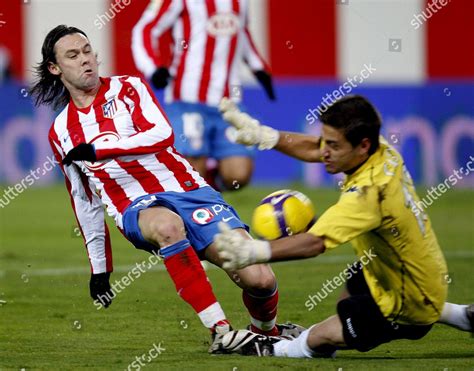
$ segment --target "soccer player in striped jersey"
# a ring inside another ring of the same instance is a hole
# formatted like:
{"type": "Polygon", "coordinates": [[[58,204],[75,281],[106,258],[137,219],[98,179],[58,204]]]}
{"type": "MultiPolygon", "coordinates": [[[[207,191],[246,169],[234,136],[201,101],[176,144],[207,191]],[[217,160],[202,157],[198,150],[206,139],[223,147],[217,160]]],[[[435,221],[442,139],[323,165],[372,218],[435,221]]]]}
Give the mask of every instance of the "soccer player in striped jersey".
{"type": "MultiPolygon", "coordinates": [[[[231,206],[225,203],[220,194],[210,187],[173,146],[174,136],[171,126],[147,84],[139,78],[127,76],[99,77],[97,58],[85,33],[77,28],[60,25],[48,33],[42,47],[43,60],[37,68],[38,80],[31,90],[38,104],[46,104],[63,109],[56,118],[49,133],[51,147],[64,175],[79,228],[83,236],[91,267],[90,294],[106,308],[112,299],[109,277],[113,269],[111,243],[104,217],[104,206],[120,230],[136,248],[160,254],[181,298],[192,306],[205,327],[211,329],[214,340],[210,352],[219,352],[219,339],[231,327],[215,295],[199,260],[203,258],[221,267],[213,239],[219,220],[225,221],[245,238],[250,238],[245,225],[231,206]]],[[[251,329],[269,334],[292,330],[275,325],[278,295],[275,277],[269,266],[260,265],[240,270],[227,272],[243,290],[243,300],[251,315],[251,329]]]]}
{"type": "Polygon", "coordinates": [[[154,86],[160,89],[165,87],[165,110],[169,117],[175,131],[177,148],[203,176],[219,189],[224,190],[240,189],[250,181],[253,168],[253,149],[232,141],[232,129],[227,126],[218,111],[217,107],[222,97],[231,97],[236,101],[240,101],[241,95],[239,76],[239,69],[242,61],[246,62],[266,91],[271,100],[275,98],[268,66],[264,62],[255,47],[247,27],[248,19],[248,0],[152,0],[134,28],[132,38],[132,53],[137,67],[154,86]],[[206,165],[208,157],[217,160],[217,168],[209,172],[206,165]],[[174,45],[170,66],[168,63],[170,32],[174,45]]]}
{"type": "MultiPolygon", "coordinates": [[[[229,228],[222,225],[223,232],[215,238],[225,267],[238,269],[257,263],[314,257],[350,241],[359,259],[359,263],[335,277],[334,282],[346,282],[346,289],[337,305],[337,313],[307,330],[294,340],[286,340],[258,335],[245,330],[226,334],[223,340],[224,348],[246,354],[271,355],[283,357],[305,357],[332,356],[337,349],[355,349],[364,352],[396,339],[420,339],[430,331],[434,323],[439,322],[472,332],[474,324],[474,305],[459,305],[446,302],[448,287],[448,271],[444,257],[428,217],[421,207],[411,177],[400,154],[380,136],[381,120],[377,111],[363,96],[347,96],[336,102],[321,115],[322,135],[318,137],[296,133],[281,133],[269,127],[262,126],[246,114],[241,114],[232,102],[223,101],[224,117],[238,129],[237,138],[244,144],[258,145],[265,149],[274,148],[290,156],[309,162],[323,162],[328,173],[333,174],[344,172],[346,176],[338,202],[323,213],[307,232],[270,242],[245,240],[229,228]]],[[[315,305],[309,299],[305,304],[309,310],[315,305]]]]}

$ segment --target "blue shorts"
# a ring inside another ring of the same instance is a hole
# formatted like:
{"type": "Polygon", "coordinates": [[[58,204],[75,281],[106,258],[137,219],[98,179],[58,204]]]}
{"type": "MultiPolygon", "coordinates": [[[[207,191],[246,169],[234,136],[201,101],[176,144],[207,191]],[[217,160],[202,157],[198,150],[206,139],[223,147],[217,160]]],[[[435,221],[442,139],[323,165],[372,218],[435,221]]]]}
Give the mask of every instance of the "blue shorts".
{"type": "Polygon", "coordinates": [[[217,108],[198,103],[174,102],[165,106],[165,110],[172,125],[175,135],[175,146],[178,151],[185,156],[190,157],[204,157],[213,158],[217,160],[233,156],[253,157],[255,152],[255,148],[236,143],[231,140],[229,134],[234,129],[225,122],[217,108]]]}
{"type": "Polygon", "coordinates": [[[245,228],[248,232],[248,226],[241,221],[237,213],[232,206],[228,205],[217,191],[210,187],[206,186],[198,189],[186,192],[166,192],[151,194],[139,197],[128,206],[123,215],[123,223],[124,233],[127,238],[136,248],[152,252],[159,250],[156,246],[145,240],[138,225],[138,219],[140,210],[159,205],[168,208],[180,216],[184,223],[188,239],[192,247],[197,251],[203,250],[213,242],[214,237],[219,231],[217,226],[219,221],[225,221],[232,229],[241,228],[245,228]]]}

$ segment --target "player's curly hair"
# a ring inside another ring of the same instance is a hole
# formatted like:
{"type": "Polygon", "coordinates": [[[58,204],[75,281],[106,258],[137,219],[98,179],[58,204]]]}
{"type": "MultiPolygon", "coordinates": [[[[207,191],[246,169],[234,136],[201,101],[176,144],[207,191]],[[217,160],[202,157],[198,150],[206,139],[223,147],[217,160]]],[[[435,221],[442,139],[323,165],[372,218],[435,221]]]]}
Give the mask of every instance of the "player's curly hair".
{"type": "Polygon", "coordinates": [[[85,32],[77,28],[64,25],[59,25],[50,31],[47,35],[42,46],[42,60],[35,68],[34,73],[36,77],[36,81],[29,91],[34,98],[36,106],[43,104],[52,106],[54,110],[64,107],[69,101],[70,95],[61,80],[60,76],[52,75],[47,67],[52,63],[56,63],[56,57],[54,48],[57,41],[63,37],[72,34],[79,33],[87,37],[85,32]]]}
{"type": "Polygon", "coordinates": [[[373,154],[379,147],[379,138],[381,126],[381,119],[380,115],[376,109],[365,97],[358,95],[350,95],[344,97],[337,101],[321,114],[319,119],[324,124],[342,130],[346,139],[350,142],[353,147],[357,146],[365,138],[369,138],[371,145],[369,151],[369,155],[373,154]]]}

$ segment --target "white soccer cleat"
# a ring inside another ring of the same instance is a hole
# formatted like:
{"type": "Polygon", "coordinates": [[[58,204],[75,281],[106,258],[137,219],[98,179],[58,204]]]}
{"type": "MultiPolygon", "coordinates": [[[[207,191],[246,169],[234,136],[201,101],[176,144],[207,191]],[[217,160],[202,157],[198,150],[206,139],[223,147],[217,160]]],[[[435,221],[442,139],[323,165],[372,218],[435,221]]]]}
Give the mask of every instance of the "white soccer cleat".
{"type": "Polygon", "coordinates": [[[232,327],[228,322],[224,321],[219,321],[212,329],[212,343],[209,348],[208,352],[211,354],[224,354],[228,352],[223,349],[222,344],[222,340],[225,334],[232,331],[232,327]]]}
{"type": "Polygon", "coordinates": [[[261,357],[264,356],[273,356],[273,344],[282,340],[280,337],[268,336],[254,333],[248,330],[238,330],[236,331],[231,331],[224,335],[222,339],[221,345],[224,350],[229,353],[236,353],[244,355],[252,355],[261,357]]]}

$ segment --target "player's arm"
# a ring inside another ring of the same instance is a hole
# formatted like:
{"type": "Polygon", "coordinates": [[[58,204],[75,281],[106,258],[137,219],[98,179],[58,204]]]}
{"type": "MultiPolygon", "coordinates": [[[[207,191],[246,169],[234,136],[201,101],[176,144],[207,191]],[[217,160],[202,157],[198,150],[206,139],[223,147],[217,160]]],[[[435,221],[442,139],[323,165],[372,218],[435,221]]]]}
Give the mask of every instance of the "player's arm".
{"type": "Polygon", "coordinates": [[[279,136],[278,141],[273,148],[287,155],[306,162],[321,162],[321,137],[299,133],[279,131],[279,136]]]}
{"type": "Polygon", "coordinates": [[[68,166],[63,166],[61,163],[64,157],[64,153],[53,130],[49,138],[50,144],[56,159],[64,175],[66,186],[69,193],[72,206],[77,222],[78,227],[83,238],[91,268],[90,291],[91,297],[95,300],[100,300],[103,306],[106,307],[110,304],[112,295],[107,295],[110,290],[109,278],[110,274],[113,270],[111,244],[108,228],[105,219],[104,211],[100,199],[82,172],[78,169],[76,165],[68,166]]]}
{"type": "Polygon", "coordinates": [[[272,241],[248,240],[235,230],[230,230],[226,225],[220,225],[221,232],[215,238],[220,257],[224,260],[224,268],[233,270],[242,268],[251,264],[308,258],[316,256],[322,253],[327,249],[333,248],[351,240],[363,233],[378,227],[381,222],[381,213],[379,205],[377,187],[366,187],[362,189],[343,193],[339,201],[325,212],[308,232],[272,241]]]}
{"type": "Polygon", "coordinates": [[[249,115],[240,111],[236,105],[229,98],[223,98],[219,107],[225,120],[236,129],[235,140],[239,143],[246,145],[257,145],[259,150],[275,149],[287,155],[301,160],[307,162],[321,162],[321,138],[316,136],[290,132],[280,132],[268,126],[262,125],[255,119],[249,115]]]}
{"type": "Polygon", "coordinates": [[[251,70],[256,78],[262,86],[270,100],[274,100],[276,99],[274,91],[270,69],[263,59],[255,46],[248,28],[248,20],[246,20],[245,27],[241,30],[241,34],[243,55],[244,60],[251,70]]]}
{"type": "Polygon", "coordinates": [[[130,77],[124,83],[127,97],[134,103],[130,110],[131,118],[135,126],[139,131],[131,136],[122,138],[117,141],[107,141],[91,144],[81,143],[70,151],[63,160],[64,164],[69,165],[74,161],[89,161],[93,162],[122,156],[141,155],[153,153],[157,153],[173,144],[174,140],[174,135],[171,126],[162,111],[156,98],[146,82],[136,77],[130,77]]]}
{"type": "Polygon", "coordinates": [[[304,233],[288,237],[273,241],[267,241],[253,240],[244,236],[236,230],[231,230],[223,221],[219,225],[220,233],[216,235],[215,241],[219,254],[220,258],[224,260],[223,268],[230,270],[237,270],[253,264],[262,263],[303,259],[314,257],[325,251],[324,239],[309,233],[304,233]]]}
{"type": "Polygon", "coordinates": [[[267,242],[270,250],[270,256],[268,262],[286,261],[290,260],[303,259],[315,257],[323,253],[325,249],[324,241],[321,237],[308,233],[299,234],[272,241],[267,242]]]}
{"type": "MultiPolygon", "coordinates": [[[[156,40],[170,42],[168,37],[162,38],[160,37],[169,32],[174,23],[176,22],[183,10],[183,0],[166,0],[160,1],[152,0],[133,29],[132,34],[132,55],[137,69],[142,72],[146,78],[158,83],[163,84],[169,76],[166,67],[166,63],[161,55],[156,53],[156,40]],[[156,81],[159,73],[164,80],[156,81]]],[[[160,50],[164,49],[161,45],[160,50]]],[[[165,86],[156,86],[160,88],[165,86]]]]}

